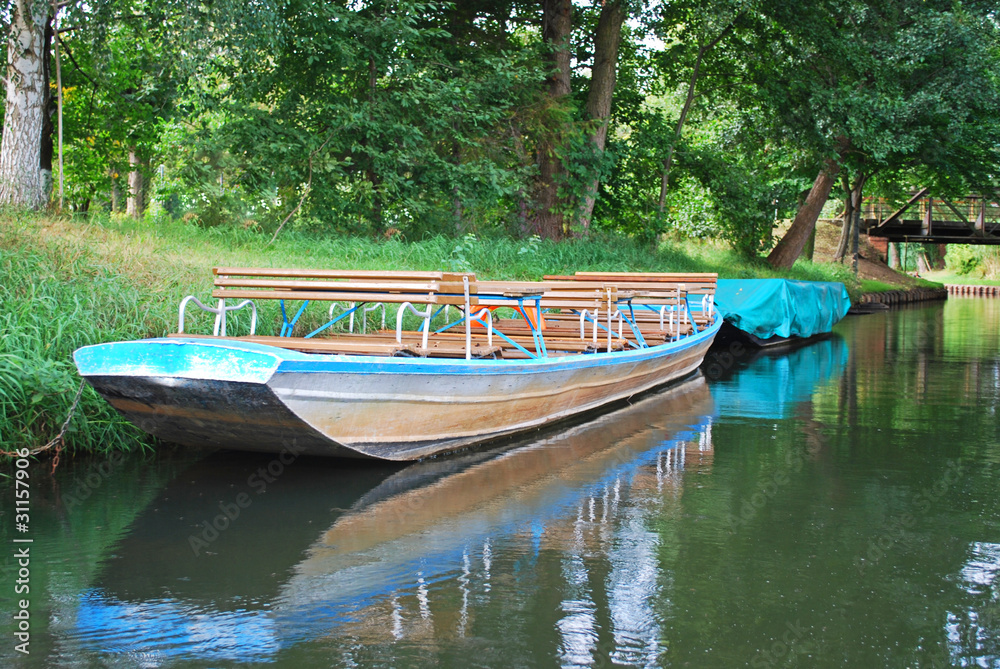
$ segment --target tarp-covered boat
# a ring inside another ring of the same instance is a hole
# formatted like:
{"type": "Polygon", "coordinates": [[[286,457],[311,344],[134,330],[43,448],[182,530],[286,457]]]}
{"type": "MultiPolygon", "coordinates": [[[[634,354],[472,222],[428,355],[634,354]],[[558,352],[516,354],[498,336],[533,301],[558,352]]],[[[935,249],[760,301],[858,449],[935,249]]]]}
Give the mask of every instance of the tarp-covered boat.
{"type": "Polygon", "coordinates": [[[840,282],[820,282],[783,279],[753,279],[749,280],[719,280],[715,297],[715,305],[727,325],[735,329],[724,334],[742,336],[745,341],[757,346],[777,345],[829,333],[837,322],[846,315],[851,306],[846,287],[840,282]]]}

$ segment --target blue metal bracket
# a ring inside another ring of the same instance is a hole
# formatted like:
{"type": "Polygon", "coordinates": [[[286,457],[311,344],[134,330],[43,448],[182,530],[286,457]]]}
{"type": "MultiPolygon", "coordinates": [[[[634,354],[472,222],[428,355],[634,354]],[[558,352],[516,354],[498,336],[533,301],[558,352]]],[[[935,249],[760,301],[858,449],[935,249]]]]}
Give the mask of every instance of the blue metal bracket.
{"type": "Polygon", "coordinates": [[[340,315],[305,336],[304,338],[311,338],[345,318],[349,316],[368,303],[360,303],[344,312],[340,315]]]}
{"type": "Polygon", "coordinates": [[[283,322],[282,326],[279,333],[279,337],[290,337],[293,329],[295,325],[309,303],[309,300],[304,301],[302,305],[291,322],[288,321],[284,303],[284,300],[280,300],[280,304],[283,322]]]}

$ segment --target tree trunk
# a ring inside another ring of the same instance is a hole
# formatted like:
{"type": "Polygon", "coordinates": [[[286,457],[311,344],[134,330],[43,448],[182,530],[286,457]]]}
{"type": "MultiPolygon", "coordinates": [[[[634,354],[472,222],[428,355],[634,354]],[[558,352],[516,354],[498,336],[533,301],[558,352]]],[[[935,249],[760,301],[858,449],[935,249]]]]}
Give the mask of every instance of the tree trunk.
{"type": "Polygon", "coordinates": [[[812,232],[809,236],[804,247],[801,255],[805,257],[807,260],[812,261],[814,257],[815,247],[815,243],[817,232],[815,225],[812,232]]]}
{"type": "MultiPolygon", "coordinates": [[[[380,234],[384,232],[381,197],[380,191],[381,179],[375,168],[374,152],[368,150],[369,142],[367,134],[361,140],[361,145],[368,154],[368,166],[364,173],[371,185],[372,193],[372,201],[371,214],[376,233],[380,234]]],[[[367,96],[368,108],[367,112],[369,121],[373,119],[376,100],[376,88],[378,80],[378,68],[373,56],[368,59],[368,91],[367,96]]]]}
{"type": "Polygon", "coordinates": [[[916,254],[917,274],[919,275],[928,273],[931,269],[927,259],[926,252],[922,249],[916,254]]]}
{"type": "Polygon", "coordinates": [[[947,252],[947,244],[937,244],[936,246],[937,252],[935,260],[932,265],[932,269],[939,270],[944,270],[946,267],[945,256],[947,252]]]}
{"type": "MultiPolygon", "coordinates": [[[[41,140],[39,161],[40,175],[40,184],[42,192],[42,204],[50,202],[53,182],[53,165],[54,145],[53,141],[54,129],[52,120],[54,112],[54,102],[50,87],[46,85],[43,92],[43,111],[41,140]]],[[[47,84],[51,79],[50,64],[53,33],[53,24],[50,16],[46,22],[43,39],[43,79],[47,84]]]]}
{"type": "Polygon", "coordinates": [[[2,141],[0,145],[0,203],[35,209],[39,208],[44,204],[42,171],[40,165],[44,110],[47,85],[45,78],[44,47],[44,35],[48,14],[48,4],[32,0],[16,0],[13,4],[7,54],[7,90],[2,141]]]}
{"type": "MultiPolygon", "coordinates": [[[[616,78],[617,64],[621,35],[621,30],[626,14],[620,0],[615,0],[604,5],[600,15],[595,36],[595,47],[594,62],[586,106],[587,117],[596,125],[590,139],[594,146],[596,160],[600,161],[605,148],[616,78]]],[[[585,233],[589,230],[599,185],[599,169],[594,174],[587,186],[580,209],[580,220],[585,233]]]]}
{"type": "Polygon", "coordinates": [[[144,195],[144,176],[142,170],[142,164],[139,158],[135,146],[129,149],[129,159],[130,171],[128,177],[128,190],[126,206],[126,214],[136,219],[141,219],[143,213],[145,208],[144,195]]]}
{"type": "Polygon", "coordinates": [[[111,183],[111,213],[121,213],[121,191],[118,172],[117,174],[113,169],[109,171],[111,183]]]}
{"type": "Polygon", "coordinates": [[[833,160],[827,159],[816,179],[805,201],[798,211],[790,228],[769,255],[767,259],[768,263],[776,268],[790,268],[798,257],[815,227],[816,222],[827,200],[839,167],[833,160]]]}
{"type": "Polygon", "coordinates": [[[841,233],[838,240],[838,244],[834,254],[834,260],[838,261],[842,260],[846,253],[850,238],[851,231],[854,219],[853,199],[852,195],[853,191],[848,176],[843,174],[842,179],[842,188],[844,195],[844,209],[841,233]]]}
{"type": "MultiPolygon", "coordinates": [[[[542,238],[559,239],[563,236],[563,215],[559,210],[558,181],[563,172],[563,167],[556,150],[560,128],[550,128],[539,144],[538,153],[539,174],[536,189],[536,231],[542,238]]],[[[571,30],[571,0],[543,0],[543,40],[552,48],[551,57],[552,74],[548,80],[548,94],[553,103],[557,104],[570,93],[570,58],[569,41],[571,30]]]]}
{"type": "Polygon", "coordinates": [[[662,164],[662,168],[659,199],[658,204],[658,213],[662,216],[665,206],[669,175],[672,165],[675,149],[680,140],[686,119],[695,99],[700,70],[705,55],[717,45],[734,29],[736,20],[742,15],[742,11],[709,43],[700,45],[688,84],[686,98],[677,122],[673,138],[667,150],[666,156],[662,164]]]}
{"type": "Polygon", "coordinates": [[[844,258],[855,234],[854,229],[858,224],[857,219],[864,185],[869,175],[860,174],[857,178],[852,187],[846,177],[843,180],[846,193],[845,200],[845,221],[838,244],[834,260],[839,261],[844,258]]]}

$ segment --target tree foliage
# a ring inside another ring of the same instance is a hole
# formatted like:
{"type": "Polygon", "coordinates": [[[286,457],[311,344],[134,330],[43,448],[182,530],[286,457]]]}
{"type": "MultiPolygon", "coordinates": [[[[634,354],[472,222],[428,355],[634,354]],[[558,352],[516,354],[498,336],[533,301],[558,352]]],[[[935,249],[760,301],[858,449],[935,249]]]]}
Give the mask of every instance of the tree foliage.
{"type": "MultiPolygon", "coordinates": [[[[917,184],[957,193],[995,182],[1000,160],[1000,46],[995,6],[979,0],[829,0],[794,4],[772,0],[651,1],[395,0],[213,0],[95,0],[61,6],[68,199],[75,210],[119,205],[127,172],[142,172],[151,184],[154,206],[208,225],[235,224],[275,231],[282,225],[387,236],[493,231],[558,238],[600,227],[653,242],[665,233],[721,237],[750,256],[768,251],[775,218],[792,216],[821,169],[832,160],[848,192],[903,193],[917,184]]],[[[4,27],[13,36],[10,13],[4,27]]]]}

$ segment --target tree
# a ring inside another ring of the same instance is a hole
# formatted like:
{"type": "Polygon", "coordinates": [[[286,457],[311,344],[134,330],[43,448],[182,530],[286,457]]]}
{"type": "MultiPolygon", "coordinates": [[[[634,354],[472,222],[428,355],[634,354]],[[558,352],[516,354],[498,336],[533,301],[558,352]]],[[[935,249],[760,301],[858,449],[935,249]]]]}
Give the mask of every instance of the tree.
{"type": "Polygon", "coordinates": [[[43,0],[14,0],[8,41],[6,78],[7,88],[2,143],[0,143],[0,202],[26,208],[37,209],[43,206],[47,195],[41,167],[42,155],[42,137],[47,93],[45,33],[50,17],[51,6],[43,0]]]}
{"type": "Polygon", "coordinates": [[[997,166],[999,136],[995,131],[1000,99],[996,78],[996,26],[987,5],[976,3],[870,0],[839,0],[792,10],[778,2],[768,8],[769,15],[784,33],[775,50],[784,56],[754,69],[774,113],[775,135],[790,137],[823,159],[815,198],[808,197],[787,235],[789,243],[779,243],[767,260],[776,267],[790,267],[801,249],[800,241],[811,233],[820,209],[837,170],[852,176],[844,181],[849,211],[857,210],[865,183],[876,173],[921,168],[963,180],[997,166]],[[976,157],[971,163],[957,159],[976,157]]]}
{"type": "Polygon", "coordinates": [[[818,175],[803,204],[798,210],[789,229],[768,256],[768,262],[776,267],[791,267],[802,252],[814,230],[816,222],[827,200],[840,168],[836,161],[828,159],[818,175]]]}
{"type": "MultiPolygon", "coordinates": [[[[622,26],[627,14],[622,0],[612,0],[603,4],[599,17],[594,39],[594,58],[585,111],[587,119],[593,127],[589,138],[594,150],[596,161],[599,163],[605,148],[610,120],[612,101],[616,83],[619,49],[622,37],[622,26]]],[[[600,179],[598,170],[592,169],[582,197],[579,216],[582,227],[585,232],[589,229],[600,179]]]]}
{"type": "Polygon", "coordinates": [[[738,52],[724,53],[716,59],[720,47],[750,12],[749,3],[724,0],[706,8],[704,4],[668,3],[662,9],[664,14],[659,20],[661,26],[658,31],[669,45],[655,59],[666,84],[687,72],[687,79],[684,85],[682,104],[662,161],[658,207],[661,216],[665,206],[669,176],[676,149],[681,140],[685,124],[699,94],[698,88],[707,72],[718,77],[720,68],[730,74],[738,67],[736,63],[746,55],[738,52]]]}
{"type": "Polygon", "coordinates": [[[555,121],[538,143],[538,176],[535,189],[536,231],[541,236],[550,239],[561,239],[564,233],[564,223],[559,194],[560,180],[566,172],[559,154],[560,145],[564,140],[561,136],[567,133],[566,120],[561,117],[564,111],[560,108],[571,92],[570,39],[572,32],[572,0],[543,0],[542,38],[549,52],[551,70],[546,80],[548,103],[557,113],[551,115],[555,121]]]}

